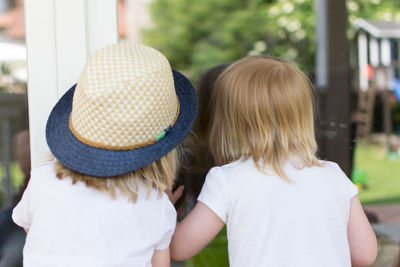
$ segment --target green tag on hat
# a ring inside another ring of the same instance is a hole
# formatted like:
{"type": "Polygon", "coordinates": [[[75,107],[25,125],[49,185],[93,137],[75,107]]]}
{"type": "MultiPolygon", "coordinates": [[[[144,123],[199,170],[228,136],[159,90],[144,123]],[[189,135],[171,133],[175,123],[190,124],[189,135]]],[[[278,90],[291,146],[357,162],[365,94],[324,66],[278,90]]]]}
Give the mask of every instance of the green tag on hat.
{"type": "Polygon", "coordinates": [[[157,139],[155,140],[158,141],[164,137],[166,133],[165,132],[164,130],[163,132],[162,132],[154,137],[157,139]]]}

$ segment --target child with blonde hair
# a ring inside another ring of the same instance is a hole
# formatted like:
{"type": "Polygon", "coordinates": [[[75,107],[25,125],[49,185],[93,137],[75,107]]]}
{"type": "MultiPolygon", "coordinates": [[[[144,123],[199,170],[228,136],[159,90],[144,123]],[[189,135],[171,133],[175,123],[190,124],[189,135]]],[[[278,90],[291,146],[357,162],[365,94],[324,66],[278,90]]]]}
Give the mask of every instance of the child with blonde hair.
{"type": "Polygon", "coordinates": [[[218,166],[210,170],[195,207],[177,227],[171,243],[171,255],[174,260],[185,260],[195,255],[214,238],[226,223],[230,266],[237,267],[248,266],[301,267],[331,267],[372,264],[377,254],[376,238],[357,197],[357,187],[349,180],[336,163],[318,160],[315,154],[317,149],[314,132],[313,103],[311,85],[304,73],[291,63],[275,58],[260,56],[251,56],[242,59],[229,66],[217,79],[211,100],[213,109],[209,139],[210,149],[218,166]]]}
{"type": "Polygon", "coordinates": [[[180,73],[172,69],[164,55],[148,46],[120,43],[99,49],[88,61],[77,84],[67,91],[54,107],[47,121],[46,132],[47,143],[55,159],[33,170],[29,184],[20,202],[13,211],[13,220],[28,232],[23,254],[25,266],[82,266],[86,267],[139,266],[154,266],[159,267],[170,266],[169,244],[176,224],[176,212],[164,191],[172,188],[178,164],[178,156],[175,148],[184,138],[192,127],[197,111],[197,96],[189,81],[180,73]]]}

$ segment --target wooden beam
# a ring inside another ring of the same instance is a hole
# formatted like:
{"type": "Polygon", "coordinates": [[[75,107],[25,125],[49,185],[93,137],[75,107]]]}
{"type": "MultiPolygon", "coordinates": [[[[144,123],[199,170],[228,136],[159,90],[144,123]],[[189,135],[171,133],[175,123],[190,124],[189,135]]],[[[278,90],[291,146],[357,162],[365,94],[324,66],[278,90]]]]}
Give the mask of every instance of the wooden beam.
{"type": "Polygon", "coordinates": [[[320,153],[321,157],[338,163],[344,172],[350,177],[351,171],[351,148],[352,142],[350,132],[350,100],[349,77],[348,41],[346,36],[347,22],[346,0],[338,0],[336,1],[325,1],[326,24],[327,78],[327,83],[326,87],[319,88],[320,100],[319,106],[320,118],[318,133],[318,138],[320,153]]]}

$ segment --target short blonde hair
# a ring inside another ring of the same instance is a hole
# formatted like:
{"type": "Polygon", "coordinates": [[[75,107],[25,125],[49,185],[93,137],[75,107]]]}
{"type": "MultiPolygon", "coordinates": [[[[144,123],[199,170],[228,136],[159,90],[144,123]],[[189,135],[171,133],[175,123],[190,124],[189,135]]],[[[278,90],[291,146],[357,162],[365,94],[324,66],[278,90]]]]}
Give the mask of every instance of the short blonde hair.
{"type": "Polygon", "coordinates": [[[280,59],[264,56],[249,56],[237,61],[226,69],[217,79],[212,97],[212,102],[214,109],[210,134],[210,149],[218,165],[222,165],[242,158],[247,159],[252,157],[258,169],[264,172],[267,165],[271,167],[272,171],[285,180],[290,181],[283,169],[283,165],[292,155],[300,160],[298,167],[302,168],[306,166],[321,165],[316,158],[317,145],[315,140],[313,110],[313,97],[311,83],[304,73],[293,64],[280,59]]]}
{"type": "Polygon", "coordinates": [[[163,191],[172,189],[178,166],[178,154],[175,148],[166,155],[154,162],[144,167],[122,175],[106,178],[86,175],[73,170],[63,165],[61,162],[57,161],[55,166],[56,176],[60,179],[71,177],[73,185],[79,181],[84,182],[89,187],[98,190],[108,192],[114,200],[116,196],[116,189],[119,189],[122,194],[128,198],[131,202],[135,203],[137,200],[139,184],[144,184],[148,190],[147,194],[150,195],[153,188],[157,190],[160,196],[163,191]]]}

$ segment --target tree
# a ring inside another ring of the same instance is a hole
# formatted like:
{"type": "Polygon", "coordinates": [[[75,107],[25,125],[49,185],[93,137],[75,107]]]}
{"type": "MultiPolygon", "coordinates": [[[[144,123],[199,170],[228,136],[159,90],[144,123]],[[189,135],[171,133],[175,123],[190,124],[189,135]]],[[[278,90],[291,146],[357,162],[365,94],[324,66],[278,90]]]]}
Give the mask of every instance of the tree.
{"type": "MultiPolygon", "coordinates": [[[[314,0],[198,0],[194,1],[182,0],[154,0],[151,10],[154,25],[153,29],[144,32],[145,42],[157,48],[165,54],[170,61],[173,67],[184,71],[191,77],[195,79],[199,73],[210,67],[221,63],[233,61],[244,56],[254,54],[268,54],[295,61],[308,73],[313,73],[315,58],[315,23],[316,17],[314,0]]],[[[349,22],[352,23],[359,17],[374,19],[393,20],[400,20],[400,0],[349,0],[347,4],[349,12],[349,22]]]]}

